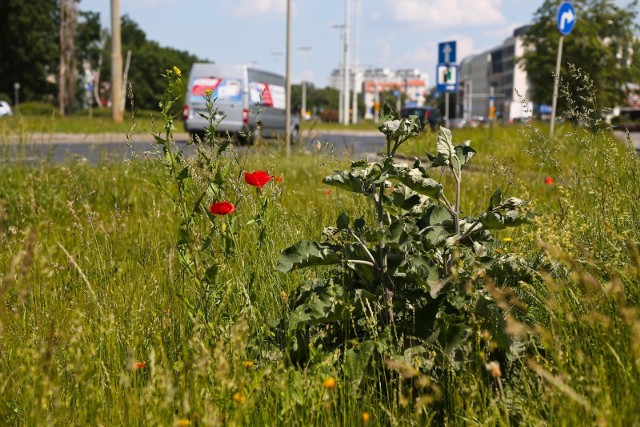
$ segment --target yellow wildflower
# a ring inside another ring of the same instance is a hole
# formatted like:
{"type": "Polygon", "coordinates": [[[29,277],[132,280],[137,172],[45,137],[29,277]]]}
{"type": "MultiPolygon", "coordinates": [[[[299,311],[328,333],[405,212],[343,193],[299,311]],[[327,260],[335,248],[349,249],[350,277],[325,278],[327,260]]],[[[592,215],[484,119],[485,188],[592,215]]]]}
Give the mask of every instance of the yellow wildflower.
{"type": "Polygon", "coordinates": [[[513,240],[509,237],[505,237],[504,239],[503,237],[503,242],[505,243],[509,243],[513,240]]]}
{"type": "Polygon", "coordinates": [[[177,426],[180,427],[186,427],[191,425],[191,421],[188,419],[184,419],[182,418],[177,420],[177,426]]]}
{"type": "Polygon", "coordinates": [[[253,366],[253,361],[248,360],[244,362],[244,366],[247,368],[252,368],[253,366]]]}
{"type": "Polygon", "coordinates": [[[363,424],[367,424],[369,422],[370,418],[370,414],[367,412],[363,412],[361,416],[361,417],[363,424]]]}
{"type": "Polygon", "coordinates": [[[181,71],[177,66],[173,66],[173,70],[174,74],[178,76],[179,78],[181,75],[181,71]]]}
{"type": "Polygon", "coordinates": [[[328,389],[332,389],[335,388],[336,384],[336,380],[334,378],[330,377],[329,377],[323,382],[323,386],[328,389]]]}
{"type": "Polygon", "coordinates": [[[233,396],[233,400],[240,404],[244,403],[246,399],[244,395],[238,392],[236,392],[233,396]]]}

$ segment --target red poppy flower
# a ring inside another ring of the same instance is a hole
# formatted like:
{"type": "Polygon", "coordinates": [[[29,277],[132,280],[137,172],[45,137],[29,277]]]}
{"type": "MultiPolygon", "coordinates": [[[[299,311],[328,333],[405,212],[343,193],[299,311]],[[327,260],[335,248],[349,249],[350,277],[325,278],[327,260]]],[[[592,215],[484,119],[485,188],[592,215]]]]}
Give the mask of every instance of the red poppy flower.
{"type": "Polygon", "coordinates": [[[136,370],[142,369],[146,367],[147,363],[145,362],[135,362],[133,365],[133,369],[136,370]]]}
{"type": "Polygon", "coordinates": [[[277,183],[281,183],[283,180],[284,179],[282,175],[278,176],[275,179],[277,183]]]}
{"type": "Polygon", "coordinates": [[[245,172],[244,174],[246,183],[250,185],[255,186],[261,189],[263,186],[273,179],[273,176],[264,171],[259,170],[252,173],[245,172]]]}
{"type": "Polygon", "coordinates": [[[545,184],[547,185],[551,185],[555,182],[554,181],[552,177],[546,177],[544,181],[545,184]]]}
{"type": "Polygon", "coordinates": [[[231,203],[227,201],[220,202],[215,202],[210,206],[209,210],[211,214],[218,215],[226,215],[230,214],[235,211],[235,206],[231,203]]]}

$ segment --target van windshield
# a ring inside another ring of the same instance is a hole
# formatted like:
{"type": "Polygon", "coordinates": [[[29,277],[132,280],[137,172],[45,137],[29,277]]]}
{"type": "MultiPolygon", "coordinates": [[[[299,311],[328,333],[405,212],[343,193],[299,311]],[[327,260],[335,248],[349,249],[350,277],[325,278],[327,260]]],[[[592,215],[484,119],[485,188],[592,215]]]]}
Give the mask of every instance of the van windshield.
{"type": "Polygon", "coordinates": [[[216,100],[216,104],[229,104],[242,102],[242,87],[241,80],[237,79],[233,79],[210,77],[204,78],[196,78],[192,84],[189,93],[189,102],[193,104],[204,104],[207,91],[211,91],[211,98],[216,100]]]}

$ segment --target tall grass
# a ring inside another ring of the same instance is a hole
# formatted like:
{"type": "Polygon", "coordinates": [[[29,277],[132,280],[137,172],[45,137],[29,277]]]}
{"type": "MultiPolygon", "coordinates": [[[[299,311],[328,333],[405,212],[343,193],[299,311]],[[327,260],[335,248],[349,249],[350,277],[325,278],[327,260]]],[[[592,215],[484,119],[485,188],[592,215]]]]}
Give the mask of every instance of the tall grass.
{"type": "MultiPolygon", "coordinates": [[[[279,251],[301,239],[315,239],[335,221],[337,210],[360,214],[364,205],[347,193],[321,185],[321,178],[340,164],[318,151],[285,159],[280,151],[262,147],[238,156],[245,170],[265,169],[285,180],[265,187],[263,194],[247,193],[246,210],[238,210],[234,255],[219,260],[218,282],[222,290],[212,307],[194,306],[195,290],[177,261],[178,217],[165,169],[155,160],[136,159],[123,163],[0,163],[0,420],[2,425],[363,425],[428,425],[640,425],[640,256],[639,162],[635,152],[602,130],[566,125],[552,144],[535,127],[465,130],[453,138],[470,139],[485,161],[466,176],[463,210],[474,211],[486,205],[495,185],[531,200],[538,219],[532,226],[500,234],[494,250],[512,254],[541,273],[540,284],[512,283],[513,291],[529,306],[528,323],[509,322],[509,333],[534,337],[527,353],[495,373],[479,343],[471,343],[477,357],[442,367],[448,380],[440,384],[406,366],[394,366],[384,373],[385,385],[364,377],[362,388],[347,380],[334,354],[311,348],[313,364],[301,368],[289,365],[271,328],[287,310],[286,300],[301,280],[323,274],[322,269],[284,275],[273,270],[279,251]],[[257,224],[255,210],[265,198],[270,204],[257,224]],[[543,183],[546,176],[553,178],[553,185],[543,183]]],[[[428,134],[414,144],[412,155],[435,150],[435,141],[428,134]]]]}

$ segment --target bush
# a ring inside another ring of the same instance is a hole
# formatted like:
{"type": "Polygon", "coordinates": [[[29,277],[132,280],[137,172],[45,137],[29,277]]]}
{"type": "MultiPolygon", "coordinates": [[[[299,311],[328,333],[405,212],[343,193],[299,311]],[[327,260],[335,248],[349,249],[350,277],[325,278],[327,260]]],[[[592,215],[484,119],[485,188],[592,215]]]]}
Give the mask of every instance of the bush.
{"type": "Polygon", "coordinates": [[[21,114],[26,115],[30,115],[49,116],[55,113],[56,107],[52,104],[45,102],[31,101],[19,104],[19,110],[21,114]]]}
{"type": "Polygon", "coordinates": [[[319,116],[321,121],[324,122],[338,122],[339,120],[339,112],[335,110],[326,110],[321,112],[320,112],[319,116]]]}

